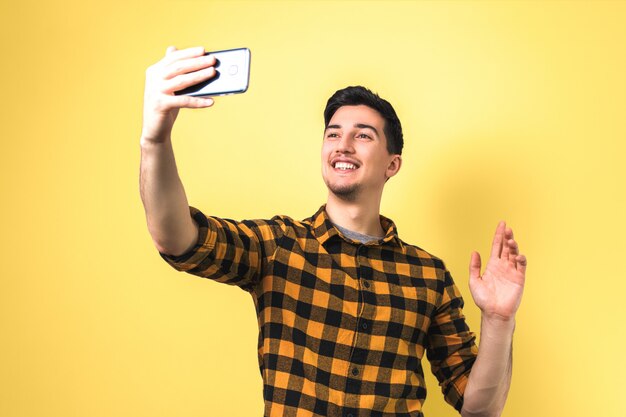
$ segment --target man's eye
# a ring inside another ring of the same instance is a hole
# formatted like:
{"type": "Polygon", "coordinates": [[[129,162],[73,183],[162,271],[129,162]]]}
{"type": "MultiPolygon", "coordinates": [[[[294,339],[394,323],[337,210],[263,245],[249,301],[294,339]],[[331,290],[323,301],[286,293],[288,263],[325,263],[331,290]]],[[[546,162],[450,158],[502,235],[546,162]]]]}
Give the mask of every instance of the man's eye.
{"type": "Polygon", "coordinates": [[[329,138],[334,138],[338,137],[338,134],[336,133],[328,133],[327,136],[329,138]]]}
{"type": "Polygon", "coordinates": [[[359,138],[363,138],[370,139],[372,138],[368,135],[364,133],[361,133],[356,136],[359,138]]]}

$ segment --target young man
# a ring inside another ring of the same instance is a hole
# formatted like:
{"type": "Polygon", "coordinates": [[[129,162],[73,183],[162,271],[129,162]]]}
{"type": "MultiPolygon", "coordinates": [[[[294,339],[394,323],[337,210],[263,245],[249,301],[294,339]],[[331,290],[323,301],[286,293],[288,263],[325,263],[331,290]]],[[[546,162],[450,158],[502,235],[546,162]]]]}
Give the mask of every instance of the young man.
{"type": "Polygon", "coordinates": [[[443,262],[420,248],[401,241],[393,222],[378,213],[385,182],[399,172],[403,142],[401,125],[391,105],[364,87],[350,87],[337,91],[329,100],[324,113],[326,123],[322,151],[322,174],[328,189],[328,200],[313,216],[299,222],[283,215],[267,220],[234,221],[207,216],[189,205],[176,169],[170,134],[179,108],[209,107],[213,100],[174,96],[173,92],[213,76],[213,58],[203,56],[203,47],[180,50],[170,47],[165,57],[147,70],[140,180],[141,195],[145,207],[149,231],[163,259],[178,270],[241,287],[251,294],[259,318],[259,363],[264,385],[265,416],[420,416],[426,393],[421,362],[425,353],[447,401],[465,416],[496,416],[501,414],[510,383],[512,334],[525,280],[526,258],[520,254],[511,230],[502,221],[497,228],[488,265],[481,276],[481,257],[474,251],[470,263],[470,291],[482,313],[481,344],[478,349],[462,315],[463,300],[443,262]]]}

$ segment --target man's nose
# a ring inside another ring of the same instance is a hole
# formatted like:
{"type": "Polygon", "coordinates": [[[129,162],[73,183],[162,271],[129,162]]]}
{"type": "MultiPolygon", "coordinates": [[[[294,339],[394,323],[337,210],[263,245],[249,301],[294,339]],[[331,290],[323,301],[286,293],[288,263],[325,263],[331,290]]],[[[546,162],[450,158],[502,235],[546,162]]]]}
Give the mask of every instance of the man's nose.
{"type": "Polygon", "coordinates": [[[336,147],[335,151],[341,153],[353,153],[354,151],[353,142],[353,138],[349,135],[343,135],[337,143],[337,147],[336,147]]]}

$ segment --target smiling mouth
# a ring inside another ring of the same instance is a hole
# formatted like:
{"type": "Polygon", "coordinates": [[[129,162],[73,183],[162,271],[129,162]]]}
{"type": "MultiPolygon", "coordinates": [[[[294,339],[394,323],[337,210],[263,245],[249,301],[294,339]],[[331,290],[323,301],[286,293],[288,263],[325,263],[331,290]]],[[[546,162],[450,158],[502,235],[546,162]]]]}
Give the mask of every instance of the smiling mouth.
{"type": "Polygon", "coordinates": [[[337,162],[334,164],[334,168],[338,170],[343,171],[356,170],[358,167],[355,165],[351,163],[347,162],[337,162]]]}

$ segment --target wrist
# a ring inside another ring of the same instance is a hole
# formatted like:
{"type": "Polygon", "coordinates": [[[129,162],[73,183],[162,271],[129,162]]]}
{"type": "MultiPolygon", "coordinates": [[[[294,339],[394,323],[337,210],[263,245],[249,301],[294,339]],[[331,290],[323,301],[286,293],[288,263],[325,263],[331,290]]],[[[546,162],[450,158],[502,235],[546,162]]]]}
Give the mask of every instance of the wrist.
{"type": "Polygon", "coordinates": [[[488,332],[490,330],[501,334],[508,333],[512,334],[515,328],[516,321],[514,316],[508,317],[504,317],[497,315],[492,315],[483,313],[481,317],[481,326],[483,333],[486,328],[488,332]]]}
{"type": "Polygon", "coordinates": [[[143,148],[152,147],[154,146],[166,144],[171,142],[171,135],[163,135],[160,137],[155,138],[146,134],[142,132],[140,140],[140,146],[143,148]]]}

